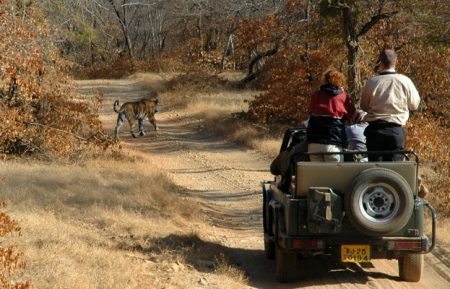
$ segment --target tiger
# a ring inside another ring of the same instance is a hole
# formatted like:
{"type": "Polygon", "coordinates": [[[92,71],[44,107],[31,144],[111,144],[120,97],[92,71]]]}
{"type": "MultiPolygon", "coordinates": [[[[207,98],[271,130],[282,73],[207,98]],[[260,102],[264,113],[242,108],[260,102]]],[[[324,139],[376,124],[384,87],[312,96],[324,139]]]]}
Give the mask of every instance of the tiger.
{"type": "Polygon", "coordinates": [[[158,98],[150,98],[132,102],[127,102],[121,105],[120,109],[116,109],[119,107],[119,100],[116,100],[113,105],[114,110],[118,115],[117,121],[115,129],[115,138],[119,140],[119,130],[126,118],[130,126],[130,131],[133,138],[136,138],[136,135],[134,131],[136,126],[136,120],[138,123],[139,135],[144,137],[144,120],[148,117],[149,122],[154,126],[156,132],[158,129],[156,123],[155,117],[155,113],[158,112],[159,102],[158,98]]]}

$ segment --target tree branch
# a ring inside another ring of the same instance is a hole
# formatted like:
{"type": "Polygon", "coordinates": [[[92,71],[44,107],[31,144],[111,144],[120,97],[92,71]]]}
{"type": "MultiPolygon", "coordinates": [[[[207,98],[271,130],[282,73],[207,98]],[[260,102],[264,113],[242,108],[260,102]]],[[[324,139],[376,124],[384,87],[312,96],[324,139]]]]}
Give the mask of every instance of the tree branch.
{"type": "Polygon", "coordinates": [[[156,6],[157,3],[153,3],[149,4],[150,3],[143,3],[137,2],[135,3],[127,3],[120,5],[121,7],[132,6],[145,6],[149,7],[156,6]]]}
{"type": "Polygon", "coordinates": [[[360,32],[357,35],[358,38],[364,35],[365,34],[374,26],[380,21],[383,19],[389,18],[399,13],[397,12],[399,11],[392,11],[394,12],[382,13],[381,13],[372,17],[370,21],[363,25],[360,32]]]}
{"type": "Polygon", "coordinates": [[[54,131],[70,135],[76,138],[81,141],[87,141],[87,139],[85,138],[68,131],[60,129],[54,127],[39,123],[33,122],[25,122],[26,125],[43,127],[54,130],[54,131]]]}
{"type": "Polygon", "coordinates": [[[241,81],[244,84],[254,80],[259,72],[258,70],[254,71],[254,67],[262,58],[274,55],[278,52],[278,46],[276,46],[276,47],[260,53],[256,51],[256,54],[252,59],[249,65],[248,72],[247,76],[241,81]]]}

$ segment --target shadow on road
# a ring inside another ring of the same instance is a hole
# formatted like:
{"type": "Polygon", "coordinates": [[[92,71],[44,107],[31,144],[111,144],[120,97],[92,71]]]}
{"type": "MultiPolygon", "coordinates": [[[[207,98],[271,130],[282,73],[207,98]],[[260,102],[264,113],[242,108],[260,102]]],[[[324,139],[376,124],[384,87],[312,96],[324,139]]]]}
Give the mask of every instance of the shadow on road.
{"type": "Polygon", "coordinates": [[[275,261],[266,259],[264,251],[260,250],[227,247],[221,244],[202,240],[196,234],[186,235],[180,235],[172,234],[165,237],[159,238],[153,238],[149,237],[145,245],[137,243],[133,244],[133,240],[129,240],[128,245],[122,242],[118,247],[123,250],[137,251],[145,255],[150,259],[156,255],[164,254],[168,252],[175,255],[182,256],[186,263],[191,266],[196,270],[203,273],[209,273],[214,272],[224,256],[229,263],[245,272],[248,277],[249,285],[255,288],[265,289],[274,288],[304,288],[341,284],[366,284],[373,279],[383,279],[398,280],[399,277],[377,272],[367,272],[362,268],[355,264],[350,264],[345,267],[335,263],[332,259],[324,257],[318,257],[299,260],[298,275],[298,281],[286,284],[282,284],[277,282],[274,275],[275,267],[275,261]]]}

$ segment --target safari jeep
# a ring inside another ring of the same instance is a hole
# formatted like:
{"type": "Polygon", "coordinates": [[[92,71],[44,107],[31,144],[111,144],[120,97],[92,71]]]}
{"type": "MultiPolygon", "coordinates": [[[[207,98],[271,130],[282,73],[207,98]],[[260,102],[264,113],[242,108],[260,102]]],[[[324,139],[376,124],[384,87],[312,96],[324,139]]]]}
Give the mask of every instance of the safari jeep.
{"type": "MultiPolygon", "coordinates": [[[[281,282],[293,281],[296,277],[296,268],[299,258],[321,255],[329,255],[341,262],[367,263],[374,259],[398,259],[399,275],[402,280],[416,282],[420,280],[424,261],[423,254],[431,251],[435,244],[435,212],[429,203],[418,196],[418,157],[412,152],[403,151],[406,157],[411,160],[400,162],[295,162],[292,179],[292,185],[289,190],[281,189],[279,177],[272,181],[263,181],[263,218],[265,253],[268,258],[276,260],[276,278],[281,282]],[[424,209],[429,209],[431,213],[432,230],[430,240],[424,233],[424,209]]],[[[290,129],[289,134],[297,133],[300,129],[290,129]]],[[[287,143],[285,138],[281,150],[286,149],[287,143]]]]}

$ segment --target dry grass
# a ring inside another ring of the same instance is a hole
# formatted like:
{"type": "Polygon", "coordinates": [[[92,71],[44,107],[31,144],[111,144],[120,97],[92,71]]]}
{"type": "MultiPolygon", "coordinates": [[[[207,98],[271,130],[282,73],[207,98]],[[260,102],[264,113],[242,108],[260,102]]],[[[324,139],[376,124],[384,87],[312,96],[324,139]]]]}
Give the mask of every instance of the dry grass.
{"type": "Polygon", "coordinates": [[[271,157],[276,157],[279,147],[279,141],[281,137],[279,130],[271,130],[270,128],[257,125],[239,118],[238,114],[248,111],[248,103],[259,91],[237,89],[235,84],[245,76],[241,73],[235,72],[226,72],[212,76],[206,73],[195,72],[174,77],[168,82],[164,92],[163,102],[178,110],[184,115],[200,119],[206,130],[217,133],[231,141],[259,151],[271,157]]]}
{"type": "MultiPolygon", "coordinates": [[[[2,162],[0,168],[0,199],[8,200],[7,213],[17,220],[22,228],[22,236],[9,238],[8,242],[17,244],[29,266],[21,278],[32,282],[34,288],[159,288],[168,284],[172,288],[185,288],[186,284],[197,284],[200,273],[192,266],[188,266],[183,253],[170,250],[161,250],[160,240],[164,240],[168,236],[184,236],[202,221],[198,203],[187,196],[146,159],[133,161],[104,160],[88,161],[81,165],[54,164],[32,161],[2,162]],[[170,279],[174,273],[179,274],[179,278],[170,279]],[[182,275],[192,276],[187,281],[182,275]]],[[[224,283],[239,287],[232,279],[226,279],[224,283]]]]}
{"type": "Polygon", "coordinates": [[[215,270],[216,273],[222,275],[227,276],[239,282],[244,283],[248,282],[248,278],[245,273],[244,271],[232,264],[228,258],[223,254],[218,255],[215,260],[216,261],[215,270]]]}
{"type": "Polygon", "coordinates": [[[204,70],[200,69],[193,69],[188,73],[180,74],[165,83],[165,87],[167,91],[182,91],[186,93],[205,92],[214,92],[230,85],[230,83],[228,80],[221,77],[219,75],[211,74],[204,70]]]}
{"type": "Polygon", "coordinates": [[[209,124],[208,128],[224,136],[228,139],[234,142],[256,150],[274,159],[279,152],[280,140],[282,138],[275,136],[266,127],[258,126],[246,121],[238,120],[228,117],[229,118],[215,119],[213,118],[208,120],[209,124]]]}
{"type": "Polygon", "coordinates": [[[240,284],[248,282],[247,277],[244,271],[232,263],[228,256],[227,251],[232,250],[221,245],[207,240],[206,238],[202,238],[198,232],[192,232],[187,234],[173,234],[163,237],[154,237],[149,236],[145,239],[137,240],[128,237],[122,238],[119,247],[126,250],[131,250],[139,252],[145,252],[150,255],[150,259],[164,266],[171,268],[176,271],[181,270],[186,267],[194,268],[198,271],[218,275],[219,278],[224,276],[240,284]]]}
{"type": "Polygon", "coordinates": [[[45,209],[51,207],[53,211],[66,215],[71,213],[66,210],[66,206],[81,208],[121,209],[144,215],[165,214],[164,211],[159,212],[158,208],[167,208],[168,212],[175,210],[181,214],[190,214],[192,208],[177,208],[180,202],[176,202],[178,189],[171,183],[169,179],[150,164],[143,161],[127,162],[100,160],[86,162],[81,165],[57,165],[46,163],[4,162],[0,170],[0,174],[3,178],[3,183],[1,184],[2,196],[17,206],[22,206],[45,209]]]}
{"type": "MultiPolygon", "coordinates": [[[[181,96],[184,100],[184,113],[200,119],[207,130],[220,134],[229,140],[259,151],[271,157],[275,157],[278,152],[279,146],[279,137],[277,132],[273,133],[269,128],[253,124],[238,117],[238,114],[248,110],[248,101],[258,92],[247,90],[228,90],[224,88],[215,92],[204,92],[197,93],[189,97],[181,96]]],[[[171,95],[171,97],[180,99],[180,95],[171,95]]]]}
{"type": "Polygon", "coordinates": [[[138,74],[134,74],[129,78],[136,80],[136,83],[145,89],[153,90],[157,91],[161,91],[165,89],[165,83],[166,83],[178,75],[174,73],[158,73],[160,74],[152,73],[136,73],[138,74]]]}

